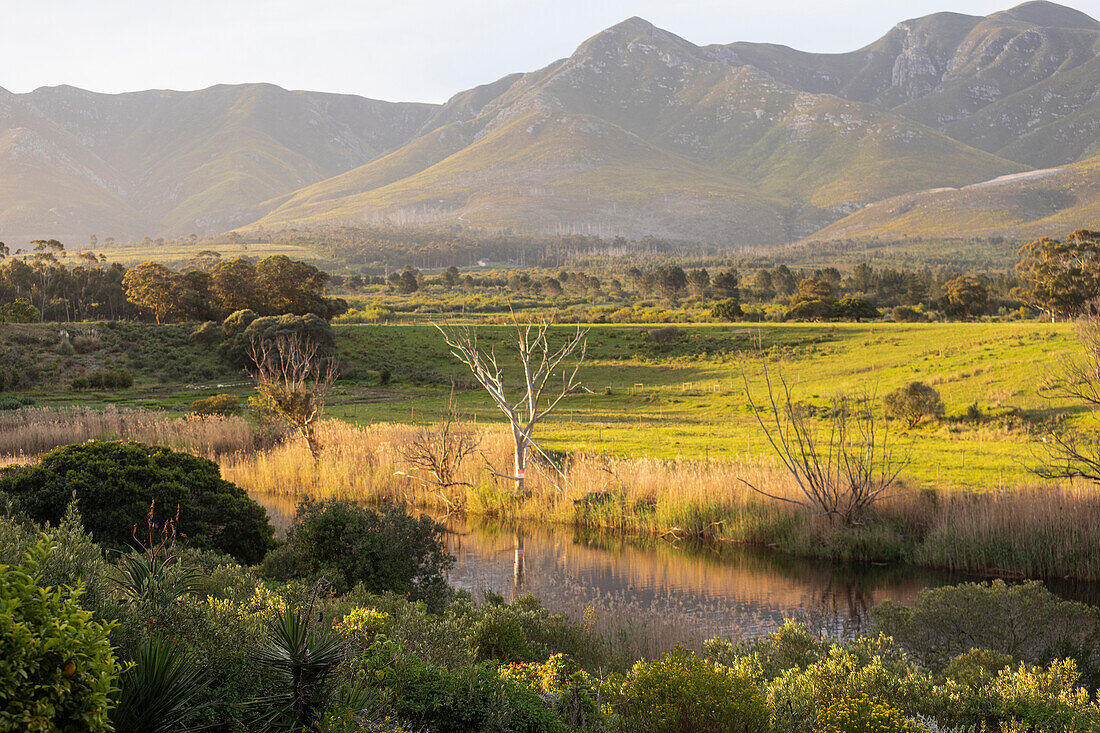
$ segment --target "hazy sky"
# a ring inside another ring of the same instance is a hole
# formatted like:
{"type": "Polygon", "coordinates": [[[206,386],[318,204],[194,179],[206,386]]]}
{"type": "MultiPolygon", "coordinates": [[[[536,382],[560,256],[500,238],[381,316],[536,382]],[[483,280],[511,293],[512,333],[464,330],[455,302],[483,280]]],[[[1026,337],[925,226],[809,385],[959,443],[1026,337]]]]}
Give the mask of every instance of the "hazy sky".
{"type": "MultiPolygon", "coordinates": [[[[267,81],[289,88],[351,93],[380,99],[441,102],[456,92],[517,71],[530,71],[567,55],[588,36],[635,14],[698,44],[743,40],[777,42],[808,51],[850,51],[874,40],[900,20],[942,10],[983,15],[1017,3],[980,0],[592,0],[365,0],[187,0],[169,3],[164,0],[4,0],[0,38],[0,86],[17,92],[64,83],[107,93],[152,88],[195,89],[218,83],[267,81]]],[[[1100,19],[1100,0],[1079,0],[1070,5],[1100,19]]]]}

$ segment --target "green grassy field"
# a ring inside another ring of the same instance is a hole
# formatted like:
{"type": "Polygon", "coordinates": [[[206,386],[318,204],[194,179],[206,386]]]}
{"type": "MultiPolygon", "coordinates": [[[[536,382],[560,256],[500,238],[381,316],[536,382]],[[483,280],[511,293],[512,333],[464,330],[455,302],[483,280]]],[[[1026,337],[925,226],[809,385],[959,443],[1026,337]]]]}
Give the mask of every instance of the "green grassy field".
{"type": "MultiPolygon", "coordinates": [[[[1054,416],[1066,414],[1081,420],[1068,405],[1050,402],[1035,391],[1058,362],[1078,349],[1070,326],[1034,323],[956,324],[796,324],[743,327],[684,326],[672,343],[661,345],[646,337],[647,327],[592,326],[584,380],[591,393],[571,396],[542,428],[545,448],[591,451],[623,456],[764,458],[770,453],[748,406],[742,374],[743,355],[748,357],[749,386],[758,400],[766,395],[758,364],[752,359],[758,342],[773,355],[799,400],[823,406],[839,394],[880,396],[912,380],[927,381],[939,390],[948,410],[944,421],[907,430],[893,423],[899,449],[912,461],[904,473],[912,480],[931,485],[988,489],[1034,481],[1025,467],[1032,461],[1029,433],[1054,416]],[[971,404],[980,409],[985,419],[968,420],[964,417],[971,404]]],[[[438,333],[429,326],[340,326],[340,354],[351,363],[367,369],[389,368],[398,383],[391,389],[362,390],[348,383],[331,408],[332,414],[354,421],[434,421],[446,408],[451,378],[469,388],[469,378],[447,353],[438,333]],[[410,380],[429,383],[412,387],[410,380]]],[[[480,420],[500,420],[486,396],[473,388],[458,390],[455,399],[462,410],[480,420]]],[[[506,327],[480,327],[482,341],[506,355],[506,327]]]]}
{"type": "MultiPolygon", "coordinates": [[[[895,445],[910,461],[903,475],[912,483],[945,488],[993,489],[1037,482],[1026,467],[1033,464],[1033,439],[1051,419],[1092,420],[1090,415],[1066,404],[1046,400],[1036,390],[1059,363],[1079,350],[1071,325],[1013,321],[1006,323],[885,324],[794,324],[682,325],[663,343],[647,334],[661,326],[592,325],[582,380],[590,391],[566,398],[557,413],[540,426],[539,438],[547,449],[635,456],[770,460],[771,454],[747,404],[741,366],[748,369],[749,387],[758,400],[766,396],[755,355],[758,343],[771,355],[773,370],[781,370],[791,384],[795,399],[822,406],[839,394],[881,396],[912,380],[926,381],[940,391],[948,412],[943,421],[906,430],[898,422],[891,423],[895,445]],[[965,417],[971,404],[981,412],[979,420],[965,417]]],[[[429,324],[409,325],[342,325],[335,327],[344,374],[330,401],[328,414],[353,422],[433,422],[445,413],[454,383],[456,403],[464,414],[481,422],[503,420],[486,396],[448,352],[440,334],[429,324]],[[393,380],[382,386],[379,373],[389,370],[393,380]]],[[[185,411],[193,399],[221,392],[251,394],[246,378],[217,363],[212,348],[187,343],[185,326],[131,325],[101,334],[104,350],[70,358],[69,375],[84,363],[133,368],[137,381],[133,389],[116,392],[75,392],[66,388],[66,376],[30,392],[39,404],[118,404],[185,411]],[[109,348],[129,348],[129,353],[110,354],[109,348]]],[[[515,363],[508,346],[509,327],[483,325],[477,328],[482,344],[496,349],[507,372],[515,363]]],[[[47,353],[42,369],[61,360],[47,353]]]]}

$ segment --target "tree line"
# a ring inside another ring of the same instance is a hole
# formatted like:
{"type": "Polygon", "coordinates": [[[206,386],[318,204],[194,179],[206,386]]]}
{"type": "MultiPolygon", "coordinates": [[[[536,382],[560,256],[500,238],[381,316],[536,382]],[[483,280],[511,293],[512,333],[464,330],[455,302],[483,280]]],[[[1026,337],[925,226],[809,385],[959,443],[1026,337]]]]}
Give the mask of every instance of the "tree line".
{"type": "Polygon", "coordinates": [[[105,256],[89,251],[70,253],[61,242],[52,239],[34,241],[31,252],[13,252],[0,242],[0,322],[154,319],[158,322],[186,320],[219,320],[236,311],[248,309],[260,315],[315,314],[327,320],[347,310],[345,301],[324,296],[330,276],[313,266],[279,254],[255,261],[242,257],[223,260],[216,251],[202,250],[178,272],[158,262],[145,262],[129,269],[118,263],[108,263],[105,256]]]}

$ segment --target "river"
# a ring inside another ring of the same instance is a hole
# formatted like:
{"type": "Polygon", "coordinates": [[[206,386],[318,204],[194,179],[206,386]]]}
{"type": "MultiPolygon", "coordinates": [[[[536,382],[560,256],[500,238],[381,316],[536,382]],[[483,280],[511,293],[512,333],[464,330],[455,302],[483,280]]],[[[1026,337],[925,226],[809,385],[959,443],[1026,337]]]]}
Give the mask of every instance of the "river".
{"type": "MultiPolygon", "coordinates": [[[[870,608],[886,599],[911,602],[922,589],[969,579],[955,574],[908,566],[851,566],[788,556],[766,550],[729,544],[716,546],[639,538],[556,525],[513,527],[480,517],[444,518],[448,550],[457,558],[449,578],[452,585],[482,597],[487,590],[511,599],[528,592],[539,598],[548,609],[586,620],[610,633],[626,625],[635,638],[645,640],[640,651],[659,652],[679,642],[697,648],[707,637],[742,639],[768,633],[788,617],[799,618],[826,632],[842,634],[868,628],[870,608]]],[[[286,499],[255,495],[280,530],[292,521],[293,503],[286,499]]],[[[1060,595],[1096,602],[1097,589],[1091,586],[1053,587],[1060,595]]]]}

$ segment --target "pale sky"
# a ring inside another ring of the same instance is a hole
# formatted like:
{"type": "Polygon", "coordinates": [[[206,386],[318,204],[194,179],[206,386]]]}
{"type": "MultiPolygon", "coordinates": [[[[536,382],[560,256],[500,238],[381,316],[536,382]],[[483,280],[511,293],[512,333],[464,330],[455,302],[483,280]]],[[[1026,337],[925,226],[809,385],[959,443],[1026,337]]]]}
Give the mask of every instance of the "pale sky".
{"type": "MultiPolygon", "coordinates": [[[[517,71],[531,71],[570,54],[584,39],[634,14],[698,44],[756,41],[780,43],[808,51],[831,52],[853,50],[876,39],[901,20],[943,10],[982,15],[1016,5],[1016,1],[958,0],[547,0],[360,0],[95,0],[2,0],[3,22],[0,26],[0,86],[17,93],[48,85],[67,84],[107,93],[153,88],[196,89],[219,83],[270,82],[287,88],[346,93],[394,101],[442,102],[457,92],[517,71]]],[[[1077,0],[1072,7],[1100,19],[1100,0],[1077,0]]]]}

